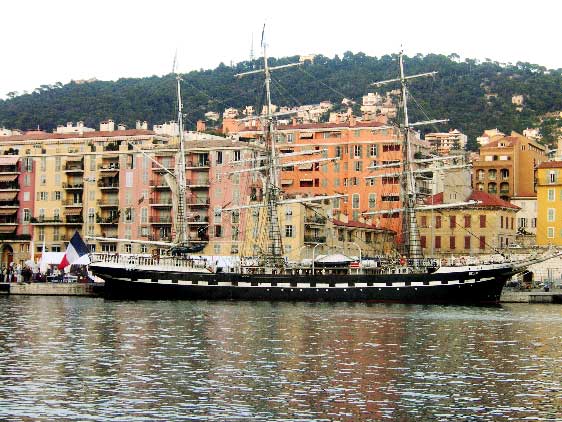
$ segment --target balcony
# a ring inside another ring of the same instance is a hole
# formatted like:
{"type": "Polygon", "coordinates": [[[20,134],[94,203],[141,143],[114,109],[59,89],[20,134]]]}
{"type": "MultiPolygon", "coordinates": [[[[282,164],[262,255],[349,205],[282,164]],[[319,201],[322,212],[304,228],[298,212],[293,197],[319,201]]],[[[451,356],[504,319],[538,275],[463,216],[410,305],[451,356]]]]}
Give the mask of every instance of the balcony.
{"type": "Polygon", "coordinates": [[[114,225],[119,223],[119,216],[114,216],[104,217],[97,215],[96,216],[96,223],[102,225],[114,225]]]}
{"type": "Polygon", "coordinates": [[[102,180],[98,180],[97,186],[101,189],[110,190],[118,190],[120,186],[118,181],[113,181],[105,180],[107,181],[102,180]]]}
{"type": "Polygon", "coordinates": [[[40,216],[36,217],[31,217],[30,221],[32,224],[39,225],[56,225],[64,223],[60,217],[46,218],[43,216],[40,216]]]}
{"type": "Polygon", "coordinates": [[[83,219],[81,215],[79,216],[68,216],[66,219],[65,224],[68,225],[82,225],[83,223],[83,219]]]}
{"type": "Polygon", "coordinates": [[[0,208],[19,208],[20,204],[19,200],[0,200],[0,208]]]}
{"type": "Polygon", "coordinates": [[[210,164],[209,160],[201,160],[197,161],[187,161],[186,164],[186,169],[202,169],[207,168],[211,165],[210,164]]]}
{"type": "Polygon", "coordinates": [[[191,207],[204,206],[202,207],[209,206],[210,202],[210,199],[208,198],[190,198],[185,204],[191,207]]]}
{"type": "Polygon", "coordinates": [[[64,200],[66,201],[62,201],[62,205],[66,207],[77,207],[81,208],[83,207],[83,203],[81,202],[76,202],[72,200],[64,200]]]}
{"type": "Polygon", "coordinates": [[[319,236],[309,235],[305,235],[304,238],[304,243],[311,243],[315,244],[320,243],[325,243],[326,241],[326,236],[319,236]]]}
{"type": "Polygon", "coordinates": [[[118,161],[112,161],[110,162],[105,162],[99,165],[98,166],[98,170],[101,172],[113,171],[118,170],[120,169],[120,165],[118,161]]]}
{"type": "Polygon", "coordinates": [[[195,216],[187,219],[187,224],[192,225],[208,225],[209,219],[209,217],[207,216],[203,216],[197,215],[195,216]]]}
{"type": "Polygon", "coordinates": [[[172,219],[171,216],[150,216],[149,218],[149,222],[152,224],[170,224],[172,223],[172,219]]]}
{"type": "Polygon", "coordinates": [[[148,236],[148,240],[151,241],[158,241],[167,242],[171,242],[172,240],[171,236],[164,236],[152,234],[148,236]]]}
{"type": "Polygon", "coordinates": [[[208,179],[196,179],[194,180],[186,180],[186,182],[187,186],[191,189],[198,188],[207,188],[211,185],[208,179]]]}
{"type": "Polygon", "coordinates": [[[119,200],[117,199],[98,199],[96,202],[99,207],[119,207],[119,200]]]}
{"type": "Polygon", "coordinates": [[[152,187],[156,189],[169,189],[169,185],[166,183],[164,179],[151,179],[149,183],[151,187],[152,187]]]}
{"type": "Polygon", "coordinates": [[[30,241],[31,239],[31,235],[27,234],[15,234],[15,232],[5,233],[0,232],[0,241],[12,240],[13,241],[30,241]]]}
{"type": "Polygon", "coordinates": [[[83,173],[84,171],[84,167],[83,162],[80,158],[80,160],[71,160],[67,161],[64,168],[64,172],[67,173],[83,173]]]}
{"type": "Polygon", "coordinates": [[[64,182],[62,184],[63,189],[68,190],[83,190],[84,186],[84,184],[79,182],[72,183],[68,183],[64,182]]]}
{"type": "Polygon", "coordinates": [[[309,217],[305,217],[304,222],[305,224],[310,225],[325,225],[327,221],[327,219],[326,217],[318,216],[313,216],[309,217]]]}
{"type": "Polygon", "coordinates": [[[171,198],[150,198],[149,200],[149,204],[154,207],[171,207],[173,203],[171,198]]]}
{"type": "Polygon", "coordinates": [[[3,191],[10,190],[14,191],[15,190],[19,190],[20,188],[18,181],[19,174],[1,174],[0,177],[0,190],[3,191]]]}

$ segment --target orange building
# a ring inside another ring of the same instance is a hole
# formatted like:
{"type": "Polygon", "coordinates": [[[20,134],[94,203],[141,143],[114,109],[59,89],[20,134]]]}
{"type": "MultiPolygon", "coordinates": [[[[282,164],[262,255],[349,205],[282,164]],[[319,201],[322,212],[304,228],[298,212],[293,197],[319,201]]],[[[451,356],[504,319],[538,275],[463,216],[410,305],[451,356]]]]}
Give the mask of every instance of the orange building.
{"type": "MultiPolygon", "coordinates": [[[[295,124],[278,127],[275,134],[277,147],[281,154],[286,154],[309,151],[318,153],[284,158],[283,163],[302,162],[302,164],[285,167],[280,174],[281,186],[285,194],[305,196],[343,194],[348,196],[335,201],[334,214],[344,214],[351,221],[366,221],[362,213],[400,207],[400,191],[399,178],[396,174],[385,177],[369,178],[371,176],[399,172],[399,167],[373,170],[368,167],[402,162],[402,141],[398,129],[373,121],[357,121],[353,118],[343,123],[327,123],[295,124]],[[319,159],[324,161],[312,162],[319,159]]],[[[372,219],[376,226],[400,231],[401,220],[398,213],[372,219]]],[[[416,139],[413,143],[414,151],[425,154],[429,151],[429,143],[416,139]]],[[[242,137],[250,138],[259,136],[260,132],[248,129],[244,129],[237,133],[242,137]]]]}
{"type": "Polygon", "coordinates": [[[546,161],[546,148],[542,145],[513,131],[511,136],[496,137],[490,142],[480,148],[480,157],[473,162],[473,187],[476,191],[480,191],[498,196],[502,199],[508,201],[513,197],[536,197],[534,182],[535,169],[541,162],[546,161]]]}

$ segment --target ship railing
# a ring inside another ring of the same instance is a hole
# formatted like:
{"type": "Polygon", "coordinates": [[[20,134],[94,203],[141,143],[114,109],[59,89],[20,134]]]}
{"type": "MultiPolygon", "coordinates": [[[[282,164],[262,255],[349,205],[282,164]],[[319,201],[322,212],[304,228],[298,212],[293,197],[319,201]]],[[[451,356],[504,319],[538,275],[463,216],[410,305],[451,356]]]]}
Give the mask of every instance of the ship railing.
{"type": "Polygon", "coordinates": [[[201,268],[205,268],[207,265],[205,258],[191,257],[188,258],[172,256],[161,256],[157,257],[148,255],[122,255],[115,253],[94,253],[91,260],[93,262],[113,263],[123,265],[129,268],[135,268],[141,266],[156,266],[163,269],[167,267],[201,268]]]}

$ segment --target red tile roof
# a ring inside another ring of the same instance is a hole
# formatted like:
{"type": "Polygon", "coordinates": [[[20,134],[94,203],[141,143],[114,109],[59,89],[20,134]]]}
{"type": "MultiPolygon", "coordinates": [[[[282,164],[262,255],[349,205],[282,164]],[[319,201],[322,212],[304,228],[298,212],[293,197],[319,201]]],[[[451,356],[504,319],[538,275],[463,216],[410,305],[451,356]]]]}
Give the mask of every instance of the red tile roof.
{"type": "Polygon", "coordinates": [[[141,135],[154,135],[154,132],[150,130],[143,130],[131,129],[129,130],[101,131],[84,132],[83,134],[75,133],[71,134],[49,133],[41,131],[31,131],[21,135],[8,136],[4,137],[0,137],[0,142],[8,142],[32,140],[68,139],[77,138],[85,138],[83,139],[102,137],[140,136],[141,135]]]}
{"type": "MultiPolygon", "coordinates": [[[[308,123],[304,124],[288,125],[281,125],[277,126],[277,130],[289,130],[296,129],[294,130],[313,129],[348,128],[357,128],[389,126],[380,122],[370,121],[356,121],[354,125],[350,125],[350,122],[332,123],[308,123]]],[[[248,128],[244,128],[240,129],[240,132],[249,131],[256,131],[256,127],[248,128]]]]}
{"type": "Polygon", "coordinates": [[[562,168],[562,161],[548,161],[541,163],[538,167],[538,169],[545,169],[558,168],[562,168]]]}
{"type": "Polygon", "coordinates": [[[362,222],[354,221],[345,222],[335,219],[331,220],[335,226],[347,227],[356,228],[362,228],[388,232],[395,233],[394,231],[389,229],[378,227],[376,225],[363,223],[362,222]]]}
{"type": "MultiPolygon", "coordinates": [[[[503,208],[507,208],[517,210],[521,208],[507,201],[502,200],[496,196],[480,191],[472,191],[472,192],[465,201],[477,201],[480,203],[478,204],[466,207],[470,207],[503,208]]],[[[426,205],[436,205],[443,204],[443,191],[426,199],[425,202],[426,205]]]]}

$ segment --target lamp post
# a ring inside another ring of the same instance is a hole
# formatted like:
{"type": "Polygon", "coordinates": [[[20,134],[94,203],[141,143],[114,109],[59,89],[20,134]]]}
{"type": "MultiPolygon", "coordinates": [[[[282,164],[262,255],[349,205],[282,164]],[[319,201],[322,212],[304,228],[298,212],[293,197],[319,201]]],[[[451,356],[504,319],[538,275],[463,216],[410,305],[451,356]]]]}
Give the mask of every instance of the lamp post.
{"type": "Polygon", "coordinates": [[[349,242],[358,248],[359,254],[359,266],[361,266],[362,256],[362,251],[360,246],[355,242],[349,242]]]}
{"type": "Polygon", "coordinates": [[[314,276],[315,272],[315,251],[317,247],[321,245],[325,245],[325,243],[318,243],[313,247],[312,258],[312,273],[314,276]]]}

